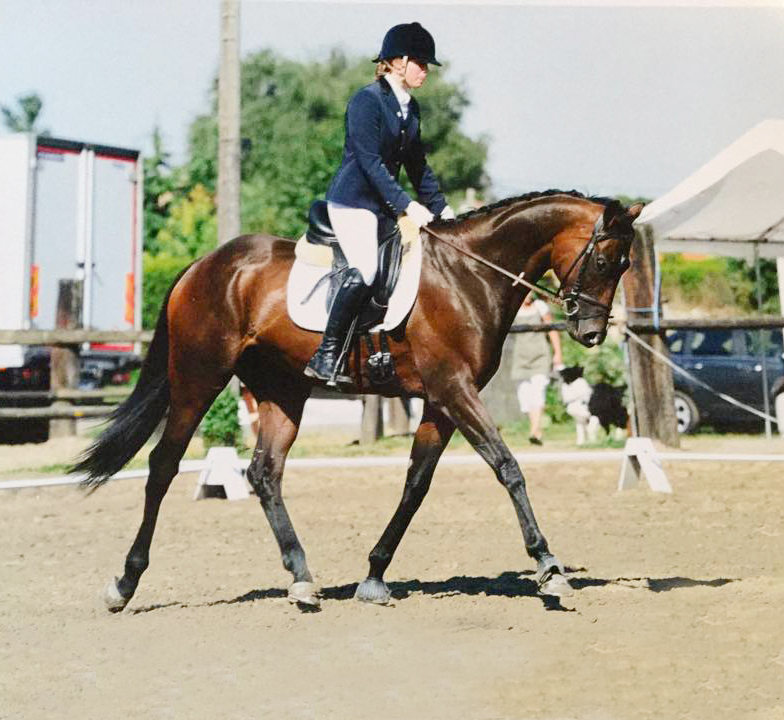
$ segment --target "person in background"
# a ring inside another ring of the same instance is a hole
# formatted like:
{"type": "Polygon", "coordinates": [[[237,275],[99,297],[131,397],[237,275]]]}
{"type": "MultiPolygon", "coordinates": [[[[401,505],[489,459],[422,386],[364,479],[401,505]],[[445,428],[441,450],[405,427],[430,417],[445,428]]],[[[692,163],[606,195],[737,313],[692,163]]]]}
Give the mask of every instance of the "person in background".
{"type": "MultiPolygon", "coordinates": [[[[517,396],[521,412],[528,415],[530,423],[529,442],[535,445],[542,445],[542,420],[544,411],[546,390],[554,365],[556,370],[564,368],[560,338],[557,331],[551,330],[546,332],[523,332],[516,335],[513,346],[513,355],[511,373],[512,380],[518,381],[517,396]]],[[[515,319],[516,324],[548,324],[553,322],[549,309],[545,302],[534,298],[534,293],[528,293],[515,319]]]]}

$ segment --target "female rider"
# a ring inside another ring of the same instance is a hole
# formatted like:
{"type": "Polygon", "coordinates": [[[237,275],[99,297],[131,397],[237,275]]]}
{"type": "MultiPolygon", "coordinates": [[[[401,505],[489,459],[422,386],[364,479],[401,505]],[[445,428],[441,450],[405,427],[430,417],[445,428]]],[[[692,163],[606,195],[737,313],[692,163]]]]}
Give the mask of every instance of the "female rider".
{"type": "Polygon", "coordinates": [[[353,95],[347,106],[344,152],[341,164],[326,193],[330,221],[349,268],[332,304],[322,342],[304,370],[306,375],[333,383],[337,362],[353,319],[361,309],[377,271],[378,230],[379,222],[388,222],[405,213],[419,227],[426,225],[437,215],[447,220],[454,217],[426,160],[420,133],[420,114],[417,102],[410,94],[411,89],[421,87],[427,78],[428,64],[441,65],[436,59],[434,39],[418,22],[393,26],[386,34],[377,58],[376,80],[353,95]],[[398,182],[401,165],[416,190],[419,202],[411,199],[398,182]]]}

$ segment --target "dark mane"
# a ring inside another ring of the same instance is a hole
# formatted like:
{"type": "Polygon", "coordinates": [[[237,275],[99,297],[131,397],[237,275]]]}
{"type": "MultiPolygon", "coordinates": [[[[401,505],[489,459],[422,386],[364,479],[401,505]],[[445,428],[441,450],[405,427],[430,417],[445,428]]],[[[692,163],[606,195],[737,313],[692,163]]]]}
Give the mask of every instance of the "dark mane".
{"type": "Polygon", "coordinates": [[[599,203],[607,207],[623,207],[617,199],[600,196],[588,196],[576,190],[567,191],[556,189],[550,189],[545,191],[533,191],[517,196],[511,197],[462,213],[452,220],[435,220],[436,224],[450,226],[461,222],[466,219],[482,215],[487,215],[496,210],[504,208],[518,202],[531,200],[556,195],[566,195],[599,203]]]}

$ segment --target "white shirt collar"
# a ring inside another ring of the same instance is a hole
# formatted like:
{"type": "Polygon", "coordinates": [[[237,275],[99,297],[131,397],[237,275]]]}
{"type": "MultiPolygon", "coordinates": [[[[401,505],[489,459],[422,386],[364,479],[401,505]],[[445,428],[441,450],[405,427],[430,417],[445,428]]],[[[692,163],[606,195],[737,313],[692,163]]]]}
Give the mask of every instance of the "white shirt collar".
{"type": "Polygon", "coordinates": [[[405,90],[402,85],[402,80],[392,73],[389,73],[385,76],[401,108],[403,119],[407,119],[409,105],[411,97],[410,93],[405,90]]]}

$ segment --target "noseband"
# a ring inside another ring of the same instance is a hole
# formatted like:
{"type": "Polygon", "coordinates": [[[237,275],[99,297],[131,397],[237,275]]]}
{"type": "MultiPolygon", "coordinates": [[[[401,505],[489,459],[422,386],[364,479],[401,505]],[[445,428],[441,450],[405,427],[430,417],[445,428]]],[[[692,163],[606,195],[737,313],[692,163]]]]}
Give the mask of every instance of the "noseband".
{"type": "MultiPolygon", "coordinates": [[[[610,318],[611,306],[603,303],[582,291],[582,286],[589,262],[594,253],[599,242],[611,238],[604,230],[603,212],[599,214],[594,227],[590,239],[575,258],[564,277],[559,290],[555,291],[523,279],[524,272],[515,275],[484,258],[458,245],[438,234],[425,225],[422,229],[433,237],[449,245],[460,252],[490,267],[513,280],[513,285],[521,284],[540,294],[550,296],[550,300],[562,307],[566,316],[577,321],[604,316],[610,318]],[[581,301],[601,310],[600,312],[578,316],[581,301]],[[583,260],[574,283],[569,290],[565,291],[567,281],[581,259],[583,260]]],[[[626,247],[616,269],[616,281],[629,265],[629,248],[626,247]]]]}

